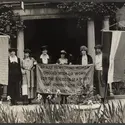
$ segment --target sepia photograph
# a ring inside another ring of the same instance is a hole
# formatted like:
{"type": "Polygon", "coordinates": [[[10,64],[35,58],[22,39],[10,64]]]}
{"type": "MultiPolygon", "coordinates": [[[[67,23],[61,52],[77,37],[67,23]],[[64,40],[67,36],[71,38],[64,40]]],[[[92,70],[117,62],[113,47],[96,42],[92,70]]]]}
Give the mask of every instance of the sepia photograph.
{"type": "Polygon", "coordinates": [[[125,123],[125,0],[48,0],[0,0],[0,123],[125,123]]]}

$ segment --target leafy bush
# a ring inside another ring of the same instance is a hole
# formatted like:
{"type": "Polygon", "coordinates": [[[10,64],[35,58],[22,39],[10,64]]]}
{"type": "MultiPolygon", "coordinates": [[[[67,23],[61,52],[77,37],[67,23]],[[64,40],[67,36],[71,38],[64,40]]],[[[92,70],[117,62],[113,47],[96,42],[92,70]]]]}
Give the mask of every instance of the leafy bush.
{"type": "Polygon", "coordinates": [[[0,6],[0,34],[6,34],[10,36],[10,42],[12,42],[15,38],[16,40],[17,34],[20,30],[21,30],[25,28],[25,27],[22,21],[21,20],[20,15],[18,13],[14,13],[13,11],[13,7],[10,5],[4,5],[0,6]]]}
{"type": "Polygon", "coordinates": [[[12,110],[8,107],[5,107],[1,106],[0,109],[0,123],[18,123],[19,122],[17,117],[17,113],[12,110]]]}
{"type": "Polygon", "coordinates": [[[122,101],[117,102],[119,103],[114,103],[114,101],[112,102],[104,105],[100,105],[99,109],[93,110],[90,108],[85,110],[81,109],[80,110],[80,105],[55,105],[57,104],[51,105],[48,104],[44,105],[40,105],[34,109],[32,110],[25,108],[22,109],[23,120],[19,120],[18,114],[8,107],[9,108],[3,108],[1,105],[0,110],[0,123],[17,123],[21,122],[26,123],[125,123],[125,104],[122,104],[122,101]]]}

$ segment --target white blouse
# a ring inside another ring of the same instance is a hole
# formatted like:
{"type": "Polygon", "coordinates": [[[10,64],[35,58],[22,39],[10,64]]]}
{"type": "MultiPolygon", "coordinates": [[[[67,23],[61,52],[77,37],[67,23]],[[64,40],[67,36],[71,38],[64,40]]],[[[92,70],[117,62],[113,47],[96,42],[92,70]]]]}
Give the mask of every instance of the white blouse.
{"type": "Polygon", "coordinates": [[[45,55],[41,54],[40,59],[42,59],[43,64],[48,64],[49,55],[47,54],[45,55]]]}
{"type": "Polygon", "coordinates": [[[88,62],[87,55],[83,56],[82,57],[82,65],[85,66],[89,63],[88,62]]]}
{"type": "Polygon", "coordinates": [[[95,69],[98,70],[102,70],[102,54],[98,54],[100,55],[96,55],[95,58],[95,69]]]}
{"type": "Polygon", "coordinates": [[[59,64],[68,64],[68,59],[66,58],[62,59],[61,57],[59,60],[59,64]]]}
{"type": "Polygon", "coordinates": [[[10,56],[9,58],[11,63],[14,62],[18,63],[18,58],[16,56],[12,57],[10,56]]]}

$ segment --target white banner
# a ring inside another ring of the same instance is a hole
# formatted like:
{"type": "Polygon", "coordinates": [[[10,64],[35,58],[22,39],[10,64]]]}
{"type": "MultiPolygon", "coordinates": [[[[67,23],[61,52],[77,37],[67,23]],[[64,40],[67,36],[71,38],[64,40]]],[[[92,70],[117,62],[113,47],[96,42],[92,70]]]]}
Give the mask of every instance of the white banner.
{"type": "Polygon", "coordinates": [[[0,84],[4,85],[8,85],[8,51],[9,37],[8,36],[0,35],[0,84]]]}

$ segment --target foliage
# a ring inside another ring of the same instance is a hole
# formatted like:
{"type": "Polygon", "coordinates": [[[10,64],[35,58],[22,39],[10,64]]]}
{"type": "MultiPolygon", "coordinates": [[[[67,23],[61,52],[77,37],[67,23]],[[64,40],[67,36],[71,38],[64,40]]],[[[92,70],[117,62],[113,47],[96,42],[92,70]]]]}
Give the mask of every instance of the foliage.
{"type": "Polygon", "coordinates": [[[119,29],[124,30],[125,30],[125,4],[123,7],[116,12],[116,21],[117,19],[119,29]]]}
{"type": "Polygon", "coordinates": [[[76,94],[72,95],[68,97],[68,103],[73,104],[85,104],[85,105],[90,103],[91,104],[92,103],[93,104],[102,102],[101,101],[101,97],[98,95],[94,95],[94,88],[92,87],[88,84],[86,85],[85,83],[81,88],[81,90],[76,94]]]}
{"type": "Polygon", "coordinates": [[[0,123],[18,123],[19,121],[17,117],[17,113],[12,110],[8,107],[2,107],[1,105],[0,110],[0,123]]]}
{"type": "Polygon", "coordinates": [[[115,82],[111,84],[113,85],[112,86],[114,95],[124,95],[125,93],[125,82],[115,82]]]}
{"type": "MultiPolygon", "coordinates": [[[[96,95],[94,94],[95,88],[89,84],[86,84],[86,83],[82,85],[81,88],[79,88],[75,94],[72,94],[68,96],[66,94],[65,98],[67,98],[67,103],[70,104],[84,104],[84,105],[88,104],[92,103],[90,104],[100,103],[101,101],[101,97],[98,95],[96,95]]],[[[58,92],[53,96],[54,95],[48,95],[47,98],[47,102],[50,104],[60,104],[61,100],[62,100],[62,96],[61,96],[60,92],[56,91],[58,92]]],[[[43,104],[43,100],[42,95],[41,98],[37,101],[40,102],[42,104],[43,104]]],[[[64,103],[66,102],[61,102],[64,103]]],[[[82,84],[81,82],[80,84],[82,84]]]]}
{"type": "MultiPolygon", "coordinates": [[[[106,16],[115,17],[116,12],[118,9],[118,8],[115,3],[111,3],[95,2],[82,2],[74,1],[76,2],[72,2],[70,3],[66,2],[61,4],[58,4],[57,7],[63,12],[70,13],[74,14],[74,16],[78,17],[78,23],[80,27],[80,23],[81,23],[89,19],[94,18],[98,18],[96,17],[100,18],[106,16]]],[[[113,19],[115,19],[114,17],[113,19]]]]}
{"type": "Polygon", "coordinates": [[[25,27],[22,22],[18,13],[16,15],[13,11],[12,6],[8,5],[2,5],[4,6],[0,6],[0,33],[2,34],[6,34],[10,36],[11,40],[14,38],[18,37],[17,36],[18,31],[19,31],[24,28],[25,28],[25,27]]]}
{"type": "Polygon", "coordinates": [[[57,104],[51,105],[48,104],[44,105],[40,105],[33,109],[28,110],[30,109],[24,108],[22,110],[22,116],[17,115],[17,113],[13,110],[8,107],[8,109],[4,108],[1,107],[0,118],[0,123],[20,123],[18,122],[25,123],[125,123],[125,104],[122,103],[122,101],[115,101],[111,102],[107,103],[109,104],[100,105],[100,106],[98,109],[92,110],[92,107],[86,110],[80,108],[80,105],[55,105],[57,104]],[[20,116],[22,118],[24,118],[19,121],[20,116]]]}

